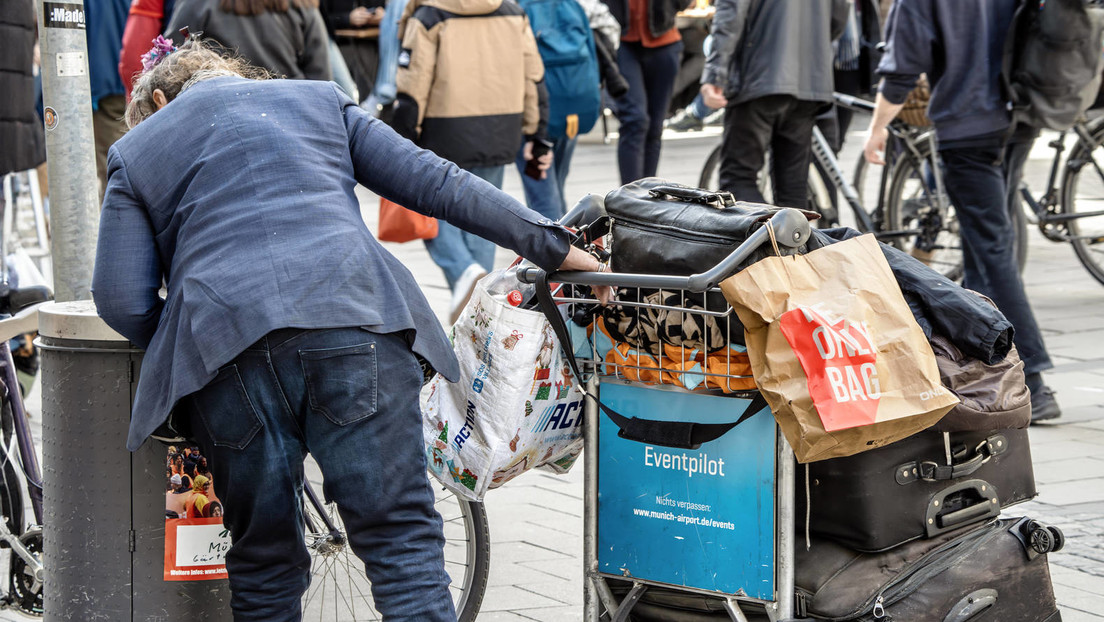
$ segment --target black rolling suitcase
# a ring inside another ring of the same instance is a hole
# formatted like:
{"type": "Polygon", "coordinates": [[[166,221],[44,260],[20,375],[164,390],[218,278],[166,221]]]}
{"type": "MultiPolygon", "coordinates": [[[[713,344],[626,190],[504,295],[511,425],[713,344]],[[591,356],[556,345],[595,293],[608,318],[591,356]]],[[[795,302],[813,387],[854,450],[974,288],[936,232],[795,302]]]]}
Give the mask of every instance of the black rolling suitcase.
{"type": "Polygon", "coordinates": [[[853,549],[865,551],[882,551],[915,539],[929,538],[952,529],[997,517],[1002,507],[1033,498],[1036,494],[1027,429],[1005,429],[985,432],[923,432],[889,445],[852,456],[821,461],[798,466],[796,487],[798,527],[807,515],[809,530],[814,534],[830,538],[853,549]]]}
{"type": "Polygon", "coordinates": [[[1061,618],[1056,606],[1045,552],[1059,550],[1064,542],[1061,531],[1025,518],[999,520],[942,534],[932,539],[918,540],[881,553],[861,553],[824,539],[815,539],[810,549],[799,545],[796,552],[797,617],[807,620],[841,622],[1060,622],[1061,618]]]}

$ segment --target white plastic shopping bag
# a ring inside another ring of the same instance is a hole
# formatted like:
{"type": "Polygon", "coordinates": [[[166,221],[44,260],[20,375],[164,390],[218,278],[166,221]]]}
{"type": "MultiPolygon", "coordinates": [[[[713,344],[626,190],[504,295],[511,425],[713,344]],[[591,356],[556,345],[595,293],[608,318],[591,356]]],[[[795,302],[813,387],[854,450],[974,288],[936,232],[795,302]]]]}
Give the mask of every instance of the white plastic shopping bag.
{"type": "Polygon", "coordinates": [[[463,498],[478,501],[490,490],[534,467],[545,466],[557,472],[566,472],[582,450],[583,395],[561,353],[560,344],[544,314],[510,305],[504,292],[489,293],[488,284],[502,281],[504,271],[496,271],[481,280],[451,334],[460,367],[461,380],[451,384],[439,375],[431,380],[428,397],[423,405],[423,427],[429,469],[448,488],[463,498]]]}

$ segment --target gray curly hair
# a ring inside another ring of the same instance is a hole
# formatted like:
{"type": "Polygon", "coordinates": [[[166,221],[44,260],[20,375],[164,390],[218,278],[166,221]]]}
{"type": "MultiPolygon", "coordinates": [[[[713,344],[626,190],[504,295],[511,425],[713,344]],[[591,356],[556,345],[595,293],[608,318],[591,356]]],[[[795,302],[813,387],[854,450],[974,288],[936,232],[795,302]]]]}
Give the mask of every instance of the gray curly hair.
{"type": "Polygon", "coordinates": [[[135,78],[131,100],[127,106],[124,118],[128,128],[132,128],[156,112],[157,106],[153,98],[154,90],[161,90],[168,101],[172,101],[184,90],[201,80],[226,75],[234,75],[250,79],[268,79],[276,77],[266,70],[252,65],[244,59],[221,53],[217,47],[193,35],[175,51],[171,52],[149,70],[135,78]]]}

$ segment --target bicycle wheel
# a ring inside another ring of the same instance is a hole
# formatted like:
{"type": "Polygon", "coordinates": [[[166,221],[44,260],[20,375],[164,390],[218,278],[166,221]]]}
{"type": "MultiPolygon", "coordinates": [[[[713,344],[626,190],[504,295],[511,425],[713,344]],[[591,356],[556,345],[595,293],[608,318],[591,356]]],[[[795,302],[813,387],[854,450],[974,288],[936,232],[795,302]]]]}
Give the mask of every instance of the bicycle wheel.
{"type": "Polygon", "coordinates": [[[1066,164],[1062,185],[1060,212],[1064,215],[1079,216],[1065,223],[1074,250],[1078,258],[1091,275],[1099,282],[1104,284],[1104,150],[1101,146],[1104,141],[1104,124],[1096,123],[1090,130],[1092,141],[1089,145],[1080,139],[1071,151],[1066,164]]]}
{"type": "MultiPolygon", "coordinates": [[[[808,180],[808,198],[806,208],[828,216],[836,212],[832,207],[830,193],[834,190],[817,169],[815,163],[811,159],[808,180]]],[[[722,156],[721,145],[717,145],[710,153],[706,160],[699,178],[699,188],[710,190],[720,190],[719,172],[722,156]]],[[[757,182],[760,192],[768,204],[772,203],[772,195],[770,179],[770,155],[768,150],[765,167],[759,173],[757,182]]],[[[831,223],[825,222],[819,224],[828,225],[834,224],[834,218],[831,223]]],[[[813,221],[815,226],[820,221],[813,221]]]]}
{"type": "MultiPolygon", "coordinates": [[[[304,495],[304,515],[307,547],[312,557],[311,584],[303,598],[304,620],[335,622],[357,622],[377,621],[382,618],[373,606],[370,583],[364,574],[364,565],[354,554],[346,539],[343,525],[335,504],[327,503],[317,505],[304,495]],[[327,529],[323,514],[334,527],[333,531],[327,529]]],[[[446,490],[437,490],[436,508],[443,520],[445,539],[444,551],[446,570],[452,579],[451,589],[459,622],[472,622],[478,613],[486,588],[489,572],[490,536],[484,505],[461,500],[446,490]]]]}
{"type": "Polygon", "coordinates": [[[962,279],[964,262],[959,226],[954,208],[944,190],[942,197],[937,196],[937,187],[927,154],[921,160],[910,153],[901,156],[893,167],[886,203],[886,224],[888,233],[898,232],[898,235],[890,235],[884,240],[918,259],[951,280],[958,281],[962,279]]]}

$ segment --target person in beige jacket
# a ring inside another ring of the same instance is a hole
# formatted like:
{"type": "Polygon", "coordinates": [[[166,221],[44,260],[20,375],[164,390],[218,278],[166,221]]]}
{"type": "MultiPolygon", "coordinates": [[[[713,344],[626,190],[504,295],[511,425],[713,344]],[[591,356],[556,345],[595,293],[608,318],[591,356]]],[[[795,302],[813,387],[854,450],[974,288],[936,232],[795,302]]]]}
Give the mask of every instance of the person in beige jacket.
{"type": "MultiPolygon", "coordinates": [[[[526,150],[531,160],[533,142],[544,139],[547,116],[547,94],[543,80],[544,70],[526,14],[513,0],[411,0],[399,29],[403,33],[397,71],[397,104],[392,124],[400,134],[501,189],[505,165],[513,162],[524,135],[528,142],[526,150]]],[[[431,257],[443,271],[452,293],[452,321],[456,320],[477,280],[493,267],[495,246],[490,242],[441,222],[437,238],[425,242],[431,257]]],[[[547,169],[550,157],[542,158],[541,167],[547,169]]]]}

